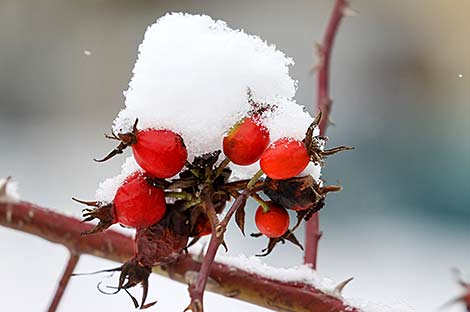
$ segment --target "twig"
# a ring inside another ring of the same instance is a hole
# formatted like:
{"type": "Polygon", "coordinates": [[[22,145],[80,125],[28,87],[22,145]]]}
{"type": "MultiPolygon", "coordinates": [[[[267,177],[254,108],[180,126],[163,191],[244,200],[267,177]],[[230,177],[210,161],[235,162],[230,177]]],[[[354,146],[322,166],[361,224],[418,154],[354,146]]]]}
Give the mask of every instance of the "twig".
{"type": "MultiPolygon", "coordinates": [[[[323,117],[319,125],[321,135],[325,134],[328,125],[332,102],[329,92],[329,73],[331,54],[335,37],[341,21],[344,17],[344,13],[348,7],[348,0],[336,0],[323,40],[322,44],[317,45],[317,51],[319,60],[317,82],[317,108],[322,112],[323,117]]],[[[317,267],[318,244],[321,236],[319,225],[319,214],[315,213],[306,225],[305,249],[304,264],[310,264],[315,270],[317,267]]]]}
{"type": "Polygon", "coordinates": [[[79,260],[80,256],[75,251],[70,251],[70,256],[65,269],[63,273],[62,277],[59,283],[54,297],[49,307],[48,312],[55,312],[62,298],[64,292],[70,280],[72,274],[79,260]]]}
{"type": "Polygon", "coordinates": [[[230,208],[223,220],[220,222],[216,219],[215,210],[209,195],[205,194],[204,193],[203,202],[208,212],[208,216],[212,218],[211,222],[213,226],[210,242],[200,269],[198,275],[196,283],[189,286],[189,291],[191,299],[191,302],[188,308],[189,309],[194,312],[203,312],[203,299],[204,293],[213,263],[218,249],[224,240],[224,235],[228,223],[233,215],[245,202],[249,194],[249,189],[247,188],[240,194],[230,208]]]}

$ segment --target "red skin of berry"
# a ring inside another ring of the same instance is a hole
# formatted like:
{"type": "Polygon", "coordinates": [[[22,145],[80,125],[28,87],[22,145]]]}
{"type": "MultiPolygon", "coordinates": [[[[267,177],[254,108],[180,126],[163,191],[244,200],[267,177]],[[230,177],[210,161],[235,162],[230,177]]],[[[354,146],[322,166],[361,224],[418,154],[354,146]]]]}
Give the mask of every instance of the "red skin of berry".
{"type": "Polygon", "coordinates": [[[161,220],[165,213],[166,207],[165,195],[163,189],[151,186],[147,182],[144,176],[140,173],[136,173],[127,178],[125,182],[121,185],[117,191],[113,202],[115,211],[116,219],[120,224],[130,227],[137,228],[143,228],[151,226],[161,220]]]}
{"type": "Polygon", "coordinates": [[[260,161],[260,167],[266,175],[272,179],[279,180],[283,180],[295,177],[303,171],[307,166],[310,160],[305,144],[301,141],[291,138],[281,138],[270,145],[261,156],[260,161]]]}
{"type": "Polygon", "coordinates": [[[223,141],[224,154],[234,163],[238,165],[249,165],[255,163],[260,157],[268,145],[270,141],[269,131],[260,123],[259,116],[255,115],[250,117],[245,118],[233,127],[223,141]]]}
{"type": "Polygon", "coordinates": [[[161,130],[150,129],[137,132],[136,143],[132,145],[133,153],[138,164],[151,176],[157,178],[169,178],[174,176],[179,173],[186,163],[187,157],[187,151],[181,136],[169,130],[161,130]]]}
{"type": "Polygon", "coordinates": [[[268,212],[265,213],[262,206],[259,206],[256,212],[255,217],[255,221],[256,225],[260,232],[266,236],[271,238],[275,238],[280,237],[286,233],[288,229],[290,219],[287,210],[279,206],[272,202],[266,202],[270,208],[268,212]]]}

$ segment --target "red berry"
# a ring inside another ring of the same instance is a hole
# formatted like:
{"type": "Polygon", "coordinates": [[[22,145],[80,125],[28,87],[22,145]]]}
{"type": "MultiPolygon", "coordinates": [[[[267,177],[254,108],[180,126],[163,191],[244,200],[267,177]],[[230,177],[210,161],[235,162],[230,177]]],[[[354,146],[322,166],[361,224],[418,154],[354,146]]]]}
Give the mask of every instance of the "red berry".
{"type": "Polygon", "coordinates": [[[160,188],[151,186],[146,180],[144,176],[139,172],[128,177],[122,185],[118,189],[114,198],[113,204],[114,202],[115,213],[117,221],[123,225],[136,228],[143,228],[151,226],[161,220],[166,211],[166,204],[164,191],[160,188]]]}
{"type": "Polygon", "coordinates": [[[132,145],[134,156],[138,164],[150,175],[157,178],[169,178],[179,173],[185,164],[187,159],[187,151],[181,136],[169,130],[161,130],[150,129],[137,132],[136,143],[132,145]]]}
{"type": "Polygon", "coordinates": [[[257,161],[270,142],[269,131],[261,123],[258,114],[250,117],[245,118],[233,127],[223,141],[223,147],[225,155],[234,163],[238,165],[249,165],[257,161]]]}
{"type": "Polygon", "coordinates": [[[257,227],[261,233],[271,238],[275,238],[280,237],[286,233],[288,229],[290,220],[287,211],[283,208],[279,206],[272,202],[266,202],[269,207],[269,211],[264,213],[263,207],[259,206],[256,212],[255,218],[255,222],[257,227]]]}
{"type": "Polygon", "coordinates": [[[305,144],[301,141],[291,138],[285,137],[273,142],[264,152],[261,156],[260,162],[260,166],[264,173],[269,177],[276,180],[282,180],[294,177],[301,173],[307,166],[310,160],[305,144]]]}

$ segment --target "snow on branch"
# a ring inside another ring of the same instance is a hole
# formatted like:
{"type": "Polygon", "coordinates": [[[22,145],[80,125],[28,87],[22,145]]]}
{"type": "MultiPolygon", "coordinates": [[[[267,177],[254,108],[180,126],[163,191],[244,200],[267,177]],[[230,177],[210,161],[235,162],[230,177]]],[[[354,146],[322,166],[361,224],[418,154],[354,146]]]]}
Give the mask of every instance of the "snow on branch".
{"type": "MultiPolygon", "coordinates": [[[[297,271],[291,268],[291,279],[285,277],[279,281],[276,276],[270,274],[274,269],[265,269],[259,272],[255,270],[259,264],[248,260],[221,258],[221,262],[215,262],[211,270],[210,277],[212,281],[210,290],[221,294],[280,311],[316,311],[320,312],[361,311],[344,302],[341,297],[330,292],[326,292],[315,287],[306,276],[298,280],[292,277],[310,273],[304,268],[297,271]],[[252,265],[242,268],[237,263],[246,265],[248,261],[252,265]]],[[[0,202],[0,225],[35,235],[43,238],[49,241],[63,245],[75,253],[92,255],[119,262],[124,262],[134,254],[132,238],[114,231],[109,231],[92,236],[81,236],[80,233],[91,229],[92,225],[82,223],[77,219],[63,215],[27,202],[0,202]]],[[[181,282],[186,282],[186,278],[193,273],[199,271],[200,265],[199,261],[190,256],[183,256],[178,262],[169,266],[164,270],[158,267],[154,269],[155,273],[161,274],[181,282]]]]}

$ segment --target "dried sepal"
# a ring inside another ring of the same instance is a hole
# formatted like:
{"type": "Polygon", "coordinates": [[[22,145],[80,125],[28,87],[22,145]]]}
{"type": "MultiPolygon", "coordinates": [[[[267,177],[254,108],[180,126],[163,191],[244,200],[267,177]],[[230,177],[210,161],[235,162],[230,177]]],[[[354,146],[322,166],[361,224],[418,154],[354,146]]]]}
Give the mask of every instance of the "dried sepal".
{"type": "Polygon", "coordinates": [[[244,231],[245,225],[245,205],[243,205],[236,211],[235,215],[235,219],[236,223],[243,235],[244,237],[245,235],[245,229],[244,231]]]}
{"type": "MultiPolygon", "coordinates": [[[[245,225],[245,214],[246,216],[245,209],[247,200],[244,198],[242,203],[235,213],[235,220],[237,225],[241,231],[243,235],[244,237],[245,235],[245,229],[244,231],[245,225]]],[[[237,197],[239,196],[241,195],[237,195],[237,197]]]]}
{"type": "Polygon", "coordinates": [[[122,154],[127,147],[137,142],[137,136],[138,128],[137,130],[138,119],[136,119],[133,125],[133,128],[131,132],[120,134],[121,133],[115,134],[113,131],[111,135],[105,134],[105,137],[109,139],[120,141],[119,145],[104,157],[101,159],[94,159],[94,161],[99,162],[104,162],[110,159],[119,154],[122,154]]]}
{"type": "Polygon", "coordinates": [[[301,249],[301,250],[305,250],[304,249],[302,245],[298,240],[295,235],[294,235],[292,231],[288,230],[282,237],[282,238],[290,242],[301,249]]]}
{"type": "Polygon", "coordinates": [[[314,136],[314,131],[318,126],[322,118],[322,112],[320,111],[315,118],[307,130],[303,141],[307,149],[311,161],[322,166],[324,165],[324,159],[329,156],[333,155],[340,152],[353,149],[353,147],[345,146],[341,146],[330,149],[325,150],[324,145],[328,138],[323,136],[314,136]]]}
{"type": "Polygon", "coordinates": [[[86,205],[90,207],[96,207],[94,208],[86,208],[82,210],[83,214],[83,218],[82,222],[88,222],[97,219],[99,220],[98,224],[92,229],[81,233],[83,235],[87,235],[95,233],[102,232],[108,228],[113,224],[117,222],[115,214],[114,205],[110,203],[106,204],[98,201],[85,201],[74,198],[71,198],[77,202],[86,205]]]}
{"type": "MultiPolygon", "coordinates": [[[[262,257],[269,255],[279,243],[283,244],[287,241],[288,241],[300,248],[303,251],[303,247],[290,229],[283,236],[276,238],[269,238],[268,244],[267,247],[261,250],[262,254],[258,254],[255,256],[262,257]]],[[[260,233],[253,233],[249,236],[256,237],[264,236],[260,233]]]]}

